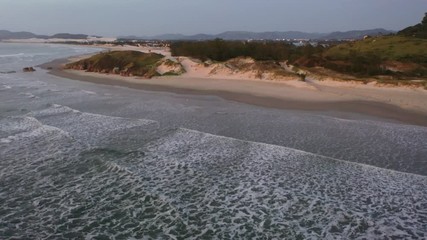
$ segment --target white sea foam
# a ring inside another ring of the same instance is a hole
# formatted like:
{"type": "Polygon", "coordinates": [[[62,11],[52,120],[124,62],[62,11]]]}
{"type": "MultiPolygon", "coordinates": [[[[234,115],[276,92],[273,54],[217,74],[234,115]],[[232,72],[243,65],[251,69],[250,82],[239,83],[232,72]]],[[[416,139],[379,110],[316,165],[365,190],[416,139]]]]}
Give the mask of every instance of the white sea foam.
{"type": "Polygon", "coordinates": [[[119,117],[113,117],[96,114],[82,112],[65,106],[55,104],[50,107],[37,112],[33,112],[27,115],[37,118],[42,118],[47,124],[58,127],[65,130],[78,139],[89,144],[96,144],[100,141],[108,140],[113,133],[137,127],[145,127],[150,128],[149,126],[156,128],[158,127],[158,123],[154,121],[141,119],[131,119],[119,117]]]}
{"type": "Polygon", "coordinates": [[[23,53],[18,53],[16,54],[0,54],[0,58],[4,58],[9,57],[7,58],[12,57],[19,57],[27,55],[23,53]]]}
{"type": "Polygon", "coordinates": [[[32,117],[10,117],[6,118],[0,119],[0,132],[2,132],[9,135],[13,135],[13,134],[32,130],[41,127],[42,125],[38,120],[32,117]]]}
{"type": "Polygon", "coordinates": [[[21,93],[23,94],[19,94],[25,96],[29,98],[39,98],[31,93],[21,93]]]}
{"type": "Polygon", "coordinates": [[[6,137],[8,138],[2,138],[0,139],[0,143],[11,143],[12,141],[13,140],[9,138],[11,137],[6,137]]]}
{"type": "Polygon", "coordinates": [[[92,94],[90,95],[95,95],[96,93],[96,92],[84,90],[82,90],[83,93],[92,94]]]}
{"type": "Polygon", "coordinates": [[[17,140],[24,138],[28,138],[42,136],[47,132],[51,132],[53,131],[58,132],[66,136],[69,136],[68,133],[58,128],[53,127],[44,125],[36,119],[32,117],[11,117],[0,120],[0,131],[4,133],[1,135],[6,135],[7,137],[1,139],[5,142],[9,142],[17,140]]]}
{"type": "Polygon", "coordinates": [[[1,86],[0,90],[7,90],[13,88],[11,86],[7,85],[2,85],[2,88],[1,86]]]}
{"type": "Polygon", "coordinates": [[[215,222],[228,216],[233,224],[221,227],[245,236],[245,231],[238,230],[249,224],[252,228],[262,229],[268,224],[267,232],[273,236],[280,238],[287,236],[279,233],[279,228],[293,238],[298,236],[297,231],[305,238],[334,238],[339,236],[348,238],[367,237],[380,238],[384,236],[409,237],[416,229],[420,229],[422,222],[416,221],[406,222],[398,219],[416,219],[426,214],[418,211],[418,217],[407,215],[420,201],[426,203],[426,191],[417,192],[426,186],[427,178],[423,176],[407,174],[369,166],[345,162],[278,146],[236,140],[184,129],[180,129],[175,132],[150,144],[144,148],[147,154],[144,163],[148,171],[142,174],[156,173],[148,176],[157,179],[146,184],[152,188],[154,194],[161,194],[170,197],[169,201],[177,203],[179,208],[187,211],[204,212],[203,216],[210,218],[210,222],[215,222]],[[381,231],[384,219],[393,219],[387,231],[381,231]],[[325,221],[344,218],[333,225],[325,225],[325,221]],[[365,217],[372,212],[382,212],[378,217],[365,217]],[[401,214],[389,209],[396,208],[408,210],[401,214]],[[405,195],[416,196],[417,200],[411,201],[405,195]],[[397,230],[400,228],[413,229],[408,232],[397,230]],[[196,193],[201,190],[205,193],[200,196],[196,193]],[[387,197],[378,199],[379,194],[387,197]],[[193,197],[186,198],[187,194],[193,197]],[[310,229],[318,229],[318,232],[310,229]]]}

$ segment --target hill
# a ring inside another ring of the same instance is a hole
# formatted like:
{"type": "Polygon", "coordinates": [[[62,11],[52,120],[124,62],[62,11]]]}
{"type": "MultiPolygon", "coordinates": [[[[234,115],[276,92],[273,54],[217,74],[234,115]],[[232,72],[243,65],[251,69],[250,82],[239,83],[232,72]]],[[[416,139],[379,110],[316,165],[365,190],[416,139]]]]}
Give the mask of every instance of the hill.
{"type": "Polygon", "coordinates": [[[343,32],[323,33],[310,33],[295,31],[289,31],[281,32],[277,31],[267,32],[259,32],[237,31],[229,31],[218,34],[199,34],[193,35],[171,34],[167,34],[148,37],[124,36],[118,37],[121,39],[160,40],[164,40],[168,41],[173,40],[185,40],[189,41],[212,40],[216,39],[231,40],[266,40],[289,39],[306,39],[329,40],[358,39],[362,39],[364,36],[369,35],[371,36],[386,35],[394,32],[383,29],[372,29],[370,30],[363,30],[343,32]]]}
{"type": "Polygon", "coordinates": [[[258,40],[266,40],[287,39],[316,39],[320,37],[325,34],[317,33],[306,33],[297,31],[275,32],[259,32],[261,33],[254,32],[232,31],[221,33],[213,36],[216,38],[220,38],[226,40],[247,40],[251,39],[258,40]]]}
{"type": "Polygon", "coordinates": [[[62,33],[57,33],[59,34],[55,34],[49,37],[49,38],[53,38],[68,39],[87,39],[88,37],[88,35],[84,34],[78,34],[62,33]]]}
{"type": "Polygon", "coordinates": [[[159,75],[178,75],[183,72],[182,66],[181,65],[170,60],[164,60],[164,55],[153,53],[145,53],[137,51],[114,51],[110,52],[106,52],[95,55],[89,58],[72,63],[66,65],[66,69],[84,70],[90,72],[94,72],[115,74],[119,74],[123,76],[139,76],[149,78],[159,75]],[[158,68],[162,69],[160,74],[158,68]]]}
{"type": "Polygon", "coordinates": [[[51,36],[44,35],[40,35],[29,32],[13,32],[6,30],[0,30],[0,40],[19,39],[29,39],[33,38],[46,39],[54,38],[67,39],[86,39],[89,35],[81,34],[59,33],[51,36]]]}
{"type": "Polygon", "coordinates": [[[382,60],[405,61],[411,61],[421,63],[427,63],[427,40],[401,36],[383,36],[385,37],[369,38],[354,42],[349,42],[335,46],[329,49],[324,53],[324,57],[339,60],[348,60],[354,57],[354,53],[363,54],[374,54],[382,60]]]}
{"type": "Polygon", "coordinates": [[[5,30],[0,30],[0,40],[5,39],[25,39],[36,38],[40,38],[44,39],[49,37],[47,36],[41,35],[37,35],[33,33],[29,32],[13,32],[5,30]]]}
{"type": "Polygon", "coordinates": [[[366,36],[379,36],[386,35],[394,33],[395,32],[387,30],[380,28],[376,29],[366,30],[358,30],[342,32],[333,32],[321,38],[327,40],[332,40],[337,39],[335,40],[350,39],[362,39],[366,36]]]}
{"type": "Polygon", "coordinates": [[[172,34],[166,34],[154,36],[145,37],[127,36],[122,36],[118,38],[123,39],[135,39],[158,40],[212,40],[216,39],[231,40],[265,40],[288,39],[316,39],[326,34],[314,33],[307,33],[294,31],[280,32],[258,32],[236,31],[229,31],[218,34],[198,34],[194,35],[172,34]]]}
{"type": "Polygon", "coordinates": [[[422,39],[410,37],[398,36],[382,36],[384,37],[370,38],[359,41],[341,44],[328,49],[322,54],[323,59],[322,66],[341,72],[350,73],[357,75],[363,75],[367,76],[378,75],[393,75],[399,77],[427,77],[427,39],[422,39]]]}
{"type": "Polygon", "coordinates": [[[391,75],[395,77],[408,77],[427,78],[427,12],[421,23],[411,27],[405,28],[396,35],[371,38],[371,37],[358,41],[341,44],[330,48],[323,52],[321,56],[321,60],[319,65],[341,72],[370,76],[375,75],[391,75]]]}
{"type": "Polygon", "coordinates": [[[427,13],[425,13],[425,15],[421,23],[418,24],[413,26],[408,27],[398,32],[399,35],[404,36],[410,36],[414,37],[427,39],[427,13]]]}

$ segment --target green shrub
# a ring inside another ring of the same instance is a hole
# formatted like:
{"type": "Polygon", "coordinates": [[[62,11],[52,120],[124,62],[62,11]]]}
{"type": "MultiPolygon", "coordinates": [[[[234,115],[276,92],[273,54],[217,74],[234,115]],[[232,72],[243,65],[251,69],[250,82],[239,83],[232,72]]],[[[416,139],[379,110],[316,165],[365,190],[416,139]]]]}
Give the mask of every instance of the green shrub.
{"type": "Polygon", "coordinates": [[[156,75],[155,71],[157,64],[164,56],[159,54],[153,53],[145,53],[137,51],[112,51],[98,54],[86,59],[73,63],[67,64],[66,68],[76,69],[80,69],[92,72],[96,72],[117,73],[118,70],[122,75],[129,75],[151,77],[156,75]]]}

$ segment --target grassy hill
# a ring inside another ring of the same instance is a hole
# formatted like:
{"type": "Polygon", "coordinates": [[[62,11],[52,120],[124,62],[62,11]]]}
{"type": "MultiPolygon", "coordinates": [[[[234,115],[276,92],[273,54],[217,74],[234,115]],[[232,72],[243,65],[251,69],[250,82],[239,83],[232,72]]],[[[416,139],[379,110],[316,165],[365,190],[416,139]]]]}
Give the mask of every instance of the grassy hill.
{"type": "Polygon", "coordinates": [[[373,38],[369,37],[363,40],[345,43],[326,49],[321,56],[320,66],[343,73],[349,73],[358,76],[365,76],[388,75],[396,79],[419,78],[427,78],[427,13],[422,22],[414,26],[409,27],[401,31],[396,35],[377,37],[373,38]]]}
{"type": "Polygon", "coordinates": [[[415,61],[421,63],[427,63],[427,39],[423,39],[410,37],[396,36],[383,36],[385,37],[369,38],[359,41],[342,44],[331,48],[326,51],[323,56],[326,58],[337,60],[348,60],[354,57],[354,53],[365,54],[376,54],[381,60],[408,61],[415,61]]]}
{"type": "Polygon", "coordinates": [[[85,70],[89,72],[95,72],[117,74],[125,76],[141,76],[149,78],[158,75],[156,69],[160,62],[164,56],[160,54],[152,53],[145,53],[137,51],[114,51],[110,52],[106,52],[95,55],[89,58],[65,65],[69,69],[85,70]]]}
{"type": "Polygon", "coordinates": [[[369,38],[362,40],[338,45],[328,49],[322,54],[323,60],[322,65],[327,68],[345,73],[351,73],[357,75],[367,76],[380,75],[392,75],[396,77],[412,77],[423,78],[427,77],[427,39],[401,36],[385,36],[383,37],[369,38]]]}
{"type": "Polygon", "coordinates": [[[427,39],[427,13],[425,13],[425,15],[423,19],[419,24],[412,26],[406,28],[398,32],[399,35],[405,36],[409,36],[414,37],[427,39]]]}

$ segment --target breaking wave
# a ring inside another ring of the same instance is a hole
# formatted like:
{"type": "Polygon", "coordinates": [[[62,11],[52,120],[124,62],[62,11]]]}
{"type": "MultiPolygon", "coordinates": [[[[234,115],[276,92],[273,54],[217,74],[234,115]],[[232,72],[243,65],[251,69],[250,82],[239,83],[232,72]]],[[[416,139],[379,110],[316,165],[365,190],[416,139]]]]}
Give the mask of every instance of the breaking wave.
{"type": "Polygon", "coordinates": [[[0,54],[0,58],[13,57],[20,57],[26,55],[23,53],[19,53],[17,54],[0,54]]]}

